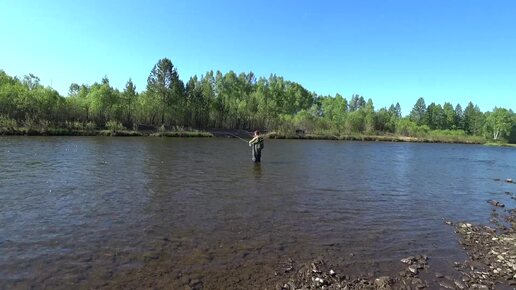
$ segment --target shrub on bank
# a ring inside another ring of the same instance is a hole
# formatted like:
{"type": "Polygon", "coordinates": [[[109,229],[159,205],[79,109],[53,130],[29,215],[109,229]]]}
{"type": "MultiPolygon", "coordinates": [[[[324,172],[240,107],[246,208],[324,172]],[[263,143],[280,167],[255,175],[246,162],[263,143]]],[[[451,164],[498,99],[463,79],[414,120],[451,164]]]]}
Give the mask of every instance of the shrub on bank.
{"type": "Polygon", "coordinates": [[[158,137],[213,137],[213,134],[208,132],[196,131],[168,131],[166,132],[160,132],[152,134],[149,136],[158,137]]]}
{"type": "Polygon", "coordinates": [[[106,128],[111,131],[115,132],[116,131],[122,131],[127,129],[119,122],[117,121],[108,121],[106,124],[106,128]]]}
{"type": "Polygon", "coordinates": [[[18,124],[17,124],[16,120],[13,119],[3,115],[0,115],[0,128],[10,129],[12,130],[16,128],[17,128],[18,124]]]}

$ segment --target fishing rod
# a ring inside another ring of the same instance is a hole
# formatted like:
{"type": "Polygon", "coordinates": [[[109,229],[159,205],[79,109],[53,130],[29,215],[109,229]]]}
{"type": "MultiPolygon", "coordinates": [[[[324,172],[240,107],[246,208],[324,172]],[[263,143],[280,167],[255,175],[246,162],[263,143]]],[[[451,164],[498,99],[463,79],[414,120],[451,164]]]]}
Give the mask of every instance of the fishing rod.
{"type": "Polygon", "coordinates": [[[247,143],[248,143],[250,142],[236,135],[229,133],[225,133],[227,134],[235,137],[247,143]]]}

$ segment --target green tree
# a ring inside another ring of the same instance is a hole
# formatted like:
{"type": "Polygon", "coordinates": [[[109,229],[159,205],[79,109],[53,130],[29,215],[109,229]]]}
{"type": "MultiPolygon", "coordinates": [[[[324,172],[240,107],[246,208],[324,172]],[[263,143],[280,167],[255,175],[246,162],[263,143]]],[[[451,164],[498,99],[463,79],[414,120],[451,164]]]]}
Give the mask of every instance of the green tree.
{"type": "Polygon", "coordinates": [[[460,104],[457,104],[455,108],[455,118],[456,116],[455,123],[454,123],[456,128],[459,129],[464,129],[464,121],[463,119],[464,117],[462,108],[460,104]]]}
{"type": "Polygon", "coordinates": [[[463,118],[464,125],[464,129],[468,134],[475,135],[481,135],[484,125],[485,118],[484,114],[480,111],[479,107],[475,105],[471,102],[469,102],[468,105],[464,111],[463,118]]]}
{"type": "Polygon", "coordinates": [[[40,85],[40,78],[30,73],[29,75],[25,75],[22,82],[29,90],[33,90],[39,87],[40,85]]]}
{"type": "Polygon", "coordinates": [[[327,123],[331,129],[340,133],[343,129],[344,121],[345,121],[346,113],[347,102],[345,98],[338,94],[334,97],[328,96],[320,98],[321,105],[322,117],[327,123]]]}
{"type": "Polygon", "coordinates": [[[374,107],[372,99],[368,99],[367,103],[366,104],[363,108],[364,114],[365,114],[364,121],[364,130],[366,134],[372,134],[375,132],[376,122],[376,117],[374,109],[374,107]]]}
{"type": "Polygon", "coordinates": [[[444,116],[443,129],[447,129],[452,130],[457,129],[456,120],[457,119],[455,111],[452,104],[448,102],[445,102],[443,106],[444,116]]]}
{"type": "Polygon", "coordinates": [[[80,90],[80,86],[76,83],[72,83],[69,88],[68,96],[71,97],[77,96],[80,90]]]}
{"type": "Polygon", "coordinates": [[[133,80],[129,79],[122,94],[122,99],[125,105],[126,116],[125,121],[126,125],[132,125],[133,121],[133,114],[137,96],[136,87],[132,81],[133,80]]]}
{"type": "Polygon", "coordinates": [[[165,114],[168,108],[169,110],[178,100],[179,96],[177,95],[180,90],[178,89],[179,83],[179,76],[176,69],[172,63],[167,57],[159,60],[152,70],[147,80],[147,90],[152,94],[156,96],[160,103],[161,107],[161,124],[165,124],[165,114]]]}
{"type": "Polygon", "coordinates": [[[494,107],[496,108],[487,116],[486,121],[486,132],[490,132],[494,140],[498,140],[509,135],[511,131],[512,126],[513,126],[511,113],[506,109],[502,108],[498,108],[494,107]]]}
{"type": "Polygon", "coordinates": [[[381,108],[376,114],[376,123],[375,128],[377,131],[384,132],[394,132],[394,127],[392,123],[391,122],[391,118],[395,117],[394,116],[394,113],[389,110],[385,108],[381,108]]]}
{"type": "Polygon", "coordinates": [[[354,94],[351,99],[349,103],[349,111],[352,112],[356,111],[365,106],[366,104],[366,102],[363,96],[359,96],[358,94],[354,94]]]}
{"type": "Polygon", "coordinates": [[[414,122],[418,125],[422,125],[426,123],[425,118],[426,112],[427,110],[424,98],[420,97],[417,101],[412,110],[410,113],[410,120],[414,122]]]}
{"type": "Polygon", "coordinates": [[[445,113],[443,109],[440,104],[436,104],[432,102],[429,106],[428,104],[427,111],[425,117],[425,125],[428,125],[430,129],[434,130],[439,129],[444,129],[445,125],[445,113]]]}
{"type": "Polygon", "coordinates": [[[392,104],[389,108],[389,110],[388,110],[391,115],[397,118],[401,118],[401,107],[399,103],[397,101],[396,105],[392,104]]]}

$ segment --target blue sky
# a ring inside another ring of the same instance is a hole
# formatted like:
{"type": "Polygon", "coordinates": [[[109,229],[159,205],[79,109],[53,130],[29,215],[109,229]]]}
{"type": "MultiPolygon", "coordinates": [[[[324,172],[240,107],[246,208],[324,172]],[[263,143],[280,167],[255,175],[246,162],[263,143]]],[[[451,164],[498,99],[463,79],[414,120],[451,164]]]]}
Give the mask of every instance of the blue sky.
{"type": "Polygon", "coordinates": [[[404,115],[408,113],[419,97],[424,97],[427,103],[460,102],[464,107],[470,99],[484,111],[500,106],[516,110],[516,1],[441,0],[425,1],[358,0],[352,1],[315,1],[297,0],[275,1],[198,1],[186,0],[164,1],[68,1],[2,0],[0,4],[0,68],[9,74],[21,76],[30,73],[40,76],[43,85],[50,85],[65,95],[71,82],[91,84],[107,75],[112,85],[121,89],[131,77],[139,90],[143,90],[150,71],[159,58],[170,57],[185,83],[193,74],[200,75],[210,70],[245,72],[253,71],[257,76],[268,76],[273,73],[299,83],[309,90],[322,95],[339,93],[348,98],[355,93],[374,99],[376,109],[400,101],[404,115]]]}

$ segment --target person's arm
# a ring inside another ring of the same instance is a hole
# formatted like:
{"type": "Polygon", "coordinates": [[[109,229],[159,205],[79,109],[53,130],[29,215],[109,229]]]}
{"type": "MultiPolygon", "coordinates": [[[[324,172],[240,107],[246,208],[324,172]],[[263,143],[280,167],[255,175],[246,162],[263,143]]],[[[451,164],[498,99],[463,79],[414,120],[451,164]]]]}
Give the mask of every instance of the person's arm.
{"type": "Polygon", "coordinates": [[[250,145],[256,143],[258,139],[258,136],[255,137],[249,141],[249,143],[250,145]]]}

